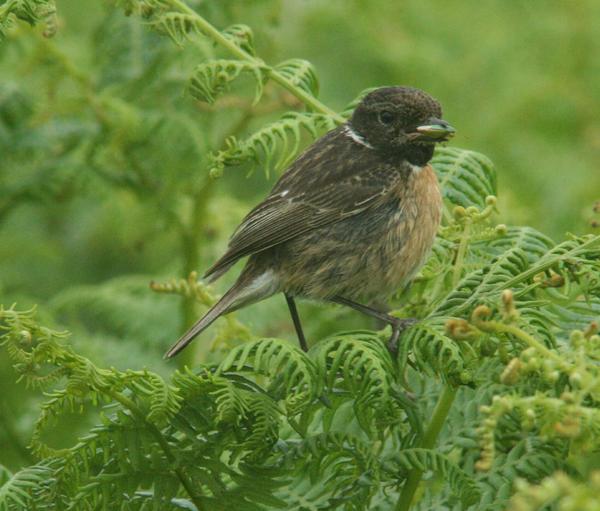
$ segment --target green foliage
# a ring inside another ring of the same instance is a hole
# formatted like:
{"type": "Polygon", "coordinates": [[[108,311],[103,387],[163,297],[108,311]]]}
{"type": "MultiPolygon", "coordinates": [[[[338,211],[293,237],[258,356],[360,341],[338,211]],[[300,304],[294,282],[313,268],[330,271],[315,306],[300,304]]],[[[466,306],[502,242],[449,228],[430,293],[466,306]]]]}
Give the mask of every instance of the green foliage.
{"type": "Polygon", "coordinates": [[[0,41],[6,36],[6,32],[13,24],[15,20],[21,20],[26,22],[33,26],[45,20],[46,24],[45,36],[53,36],[56,29],[55,25],[56,21],[55,17],[56,9],[54,0],[4,0],[0,6],[0,41]]]}
{"type": "MultiPolygon", "coordinates": [[[[45,224],[24,241],[25,227],[2,250],[14,249],[12,268],[46,235],[70,243],[86,237],[85,249],[70,257],[53,288],[43,289],[53,273],[44,253],[41,275],[27,262],[21,278],[33,291],[24,300],[41,302],[40,314],[14,306],[0,309],[0,341],[17,376],[36,396],[3,392],[14,411],[0,422],[0,433],[13,444],[31,437],[28,451],[36,460],[0,464],[0,511],[31,509],[213,510],[324,509],[519,511],[555,505],[556,509],[594,509],[600,427],[597,318],[600,310],[600,237],[573,235],[558,244],[533,228],[497,224],[497,177],[490,159],[476,152],[452,147],[439,147],[433,161],[444,195],[444,221],[432,254],[410,289],[394,298],[395,315],[419,317],[419,322],[405,331],[395,357],[384,346],[390,331],[351,330],[313,340],[307,354],[288,342],[276,312],[267,323],[273,338],[257,338],[251,331],[261,331],[265,313],[229,316],[215,325],[211,352],[195,354],[202,362],[189,369],[194,353],[188,350],[176,372],[157,361],[164,345],[215,301],[215,291],[198,281],[195,271],[219,251],[231,226],[247,208],[234,202],[240,179],[214,180],[230,167],[281,172],[308,142],[348,118],[357,98],[340,115],[318,99],[319,83],[313,64],[297,58],[270,65],[258,55],[270,54],[248,26],[235,23],[227,2],[201,2],[193,9],[181,0],[123,0],[116,2],[130,18],[110,9],[93,36],[92,70],[51,42],[18,28],[15,19],[54,26],[53,2],[10,0],[0,3],[0,36],[13,32],[23,46],[4,40],[2,52],[15,52],[15,61],[38,70],[36,90],[20,89],[17,78],[0,88],[0,167],[20,170],[1,174],[0,221],[27,203],[42,208],[45,224]],[[150,275],[105,279],[106,275],[133,273],[147,267],[155,279],[170,278],[166,284],[149,283],[150,275]],[[74,276],[85,263],[101,269],[83,285],[74,276]],[[64,218],[78,219],[63,239],[64,218]],[[226,28],[220,31],[207,21],[208,12],[226,28]],[[55,325],[67,325],[75,333],[72,338],[55,325]]],[[[328,324],[334,310],[313,311],[312,324],[328,324]]]]}

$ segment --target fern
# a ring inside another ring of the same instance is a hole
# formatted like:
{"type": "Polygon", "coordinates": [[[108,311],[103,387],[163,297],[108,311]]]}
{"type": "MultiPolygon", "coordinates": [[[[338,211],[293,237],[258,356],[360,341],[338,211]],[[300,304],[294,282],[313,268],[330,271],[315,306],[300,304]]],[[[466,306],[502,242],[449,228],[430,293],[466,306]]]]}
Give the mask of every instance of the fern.
{"type": "Polygon", "coordinates": [[[321,132],[334,127],[333,121],[329,116],[315,113],[289,113],[280,119],[264,127],[245,140],[241,141],[231,138],[227,140],[225,149],[213,155],[211,172],[214,177],[220,175],[227,166],[238,165],[247,161],[251,161],[255,167],[260,161],[268,178],[271,170],[279,171],[287,166],[299,152],[303,131],[316,139],[321,132]]]}
{"type": "Polygon", "coordinates": [[[47,25],[44,35],[49,37],[53,35],[56,29],[55,20],[56,9],[54,0],[7,0],[0,5],[0,43],[6,35],[7,31],[13,24],[15,20],[21,20],[33,26],[41,22],[46,21],[47,25]]]}
{"type": "Polygon", "coordinates": [[[39,488],[44,486],[47,482],[52,473],[51,467],[42,465],[36,465],[25,468],[12,475],[5,467],[0,466],[0,511],[11,511],[15,509],[29,509],[35,494],[39,488]]]}
{"type": "Polygon", "coordinates": [[[314,68],[310,62],[300,59],[290,59],[278,64],[274,69],[286,78],[295,86],[313,96],[318,96],[319,88],[318,78],[314,68]]]}
{"type": "Polygon", "coordinates": [[[198,66],[190,79],[188,90],[193,97],[199,100],[209,103],[214,103],[217,97],[224,92],[229,84],[243,73],[248,73],[252,75],[256,81],[256,85],[254,101],[256,103],[260,100],[263,90],[263,83],[265,79],[260,67],[253,63],[234,60],[211,60],[198,66]]]}
{"type": "Polygon", "coordinates": [[[387,470],[392,470],[392,467],[405,470],[416,469],[420,471],[425,471],[429,470],[441,477],[449,484],[451,490],[459,495],[464,506],[466,507],[479,501],[480,495],[480,491],[475,481],[459,468],[454,465],[445,457],[433,451],[420,448],[402,450],[391,459],[387,460],[387,470]]]}
{"type": "Polygon", "coordinates": [[[316,377],[316,369],[313,363],[297,348],[277,339],[250,342],[231,351],[219,366],[218,370],[221,374],[226,373],[232,369],[239,372],[249,367],[257,374],[263,374],[270,377],[272,383],[269,387],[269,391],[276,397],[286,396],[286,405],[290,411],[297,411],[320,395],[320,386],[316,377]]]}

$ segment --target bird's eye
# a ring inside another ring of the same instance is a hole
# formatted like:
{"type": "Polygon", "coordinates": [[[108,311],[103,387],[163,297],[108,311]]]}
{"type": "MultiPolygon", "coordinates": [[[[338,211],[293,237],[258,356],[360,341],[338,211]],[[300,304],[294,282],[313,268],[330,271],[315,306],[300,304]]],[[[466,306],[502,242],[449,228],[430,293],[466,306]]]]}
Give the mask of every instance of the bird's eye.
{"type": "Polygon", "coordinates": [[[382,111],[379,115],[379,119],[381,123],[386,124],[390,124],[394,121],[395,117],[394,113],[390,111],[382,111]]]}

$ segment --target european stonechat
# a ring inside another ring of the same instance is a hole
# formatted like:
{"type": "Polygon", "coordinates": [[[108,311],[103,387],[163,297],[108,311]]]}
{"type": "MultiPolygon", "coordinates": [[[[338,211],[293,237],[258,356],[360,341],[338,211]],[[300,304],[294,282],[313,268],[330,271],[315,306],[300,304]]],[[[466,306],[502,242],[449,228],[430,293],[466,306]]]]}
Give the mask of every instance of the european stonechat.
{"type": "Polygon", "coordinates": [[[165,357],[173,357],[220,316],[280,292],[284,293],[302,349],[308,350],[294,299],[299,297],[340,303],[391,324],[390,349],[395,349],[398,336],[408,322],[360,303],[366,301],[385,297],[409,283],[425,260],[432,246],[440,222],[442,200],[435,173],[429,164],[436,143],[447,141],[455,132],[443,119],[440,104],[424,91],[407,87],[384,87],[372,91],[362,99],[349,121],[324,135],[302,153],[279,179],[269,195],[247,215],[231,237],[227,251],[203,276],[210,282],[216,280],[240,259],[249,256],[247,263],[236,282],[211,309],[188,330],[166,353],[165,357]]]}

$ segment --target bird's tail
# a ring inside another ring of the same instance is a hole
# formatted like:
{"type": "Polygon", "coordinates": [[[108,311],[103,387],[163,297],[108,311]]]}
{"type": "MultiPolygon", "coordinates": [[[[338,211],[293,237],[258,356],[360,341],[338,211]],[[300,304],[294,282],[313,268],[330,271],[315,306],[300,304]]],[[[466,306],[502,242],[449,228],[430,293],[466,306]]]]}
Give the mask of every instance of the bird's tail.
{"type": "Polygon", "coordinates": [[[277,285],[272,271],[268,271],[257,277],[248,278],[247,274],[243,273],[235,284],[223,295],[221,299],[206,312],[204,316],[197,321],[164,355],[165,358],[170,358],[174,356],[184,349],[192,340],[209,326],[219,317],[251,303],[267,298],[277,291],[277,285]]]}

